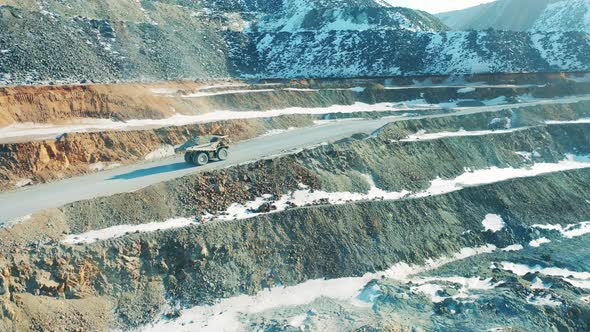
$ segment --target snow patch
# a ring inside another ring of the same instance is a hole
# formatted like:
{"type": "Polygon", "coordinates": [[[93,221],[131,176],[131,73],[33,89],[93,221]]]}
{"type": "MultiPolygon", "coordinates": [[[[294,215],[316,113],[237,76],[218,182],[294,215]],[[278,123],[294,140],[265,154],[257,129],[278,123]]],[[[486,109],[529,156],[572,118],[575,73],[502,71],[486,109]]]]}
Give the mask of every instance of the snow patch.
{"type": "Polygon", "coordinates": [[[430,297],[431,301],[434,303],[438,303],[443,301],[448,298],[457,299],[474,299],[478,297],[477,295],[470,292],[474,290],[491,290],[502,284],[502,281],[494,283],[492,282],[492,278],[482,279],[478,277],[467,278],[463,277],[454,276],[452,277],[439,277],[417,278],[411,280],[412,283],[416,283],[420,285],[418,286],[410,288],[415,292],[420,292],[430,297]],[[457,294],[450,296],[445,296],[439,295],[439,291],[445,290],[439,285],[434,282],[457,284],[460,286],[457,294]]]}
{"type": "Polygon", "coordinates": [[[134,225],[119,225],[99,230],[95,230],[80,234],[70,234],[61,242],[68,244],[89,244],[97,241],[117,238],[132,233],[144,233],[153,232],[170,229],[181,228],[196,224],[195,220],[186,218],[177,218],[173,219],[170,219],[164,222],[156,222],[134,225]]]}
{"type": "Polygon", "coordinates": [[[494,214],[487,214],[482,222],[483,227],[484,226],[485,231],[490,231],[494,233],[501,230],[505,227],[505,224],[502,217],[498,215],[494,214]]]}
{"type": "Polygon", "coordinates": [[[497,128],[498,125],[502,125],[503,127],[503,129],[510,129],[512,126],[512,122],[511,118],[505,117],[503,118],[495,118],[491,120],[490,125],[490,126],[494,126],[492,127],[497,128]]]}
{"type": "Polygon", "coordinates": [[[445,132],[427,133],[424,131],[420,131],[414,134],[410,135],[406,138],[399,141],[408,142],[422,140],[434,140],[449,137],[460,137],[477,136],[481,136],[499,134],[504,134],[528,129],[528,127],[524,127],[522,128],[511,129],[501,130],[487,130],[471,131],[461,130],[453,132],[445,132]]]}
{"type": "Polygon", "coordinates": [[[296,328],[303,328],[304,326],[305,321],[307,320],[308,316],[307,314],[302,314],[290,318],[289,321],[288,325],[289,325],[296,328]]]}
{"type": "Polygon", "coordinates": [[[552,242],[548,239],[544,237],[541,238],[537,239],[536,239],[529,242],[529,245],[532,247],[539,247],[543,244],[549,243],[552,242]]]}
{"type": "Polygon", "coordinates": [[[157,94],[164,94],[168,95],[172,94],[176,94],[179,90],[174,88],[152,88],[151,91],[152,93],[157,94]]]}
{"type": "Polygon", "coordinates": [[[321,91],[317,89],[303,88],[286,88],[282,90],[286,91],[303,92],[314,92],[321,91]]]}
{"type": "Polygon", "coordinates": [[[433,195],[438,195],[460,190],[466,187],[480,185],[489,184],[517,178],[531,177],[549,173],[570,170],[586,168],[590,168],[590,163],[582,162],[571,160],[571,157],[556,163],[537,163],[530,167],[517,169],[513,168],[500,168],[494,167],[487,169],[472,171],[466,170],[467,172],[454,179],[447,180],[438,178],[432,181],[430,189],[420,193],[411,196],[413,197],[423,197],[433,195]]]}
{"type": "MultiPolygon", "coordinates": [[[[280,212],[294,206],[299,207],[308,205],[329,204],[337,205],[361,201],[380,200],[398,200],[406,198],[419,198],[449,193],[463,189],[467,187],[494,183],[516,178],[531,177],[549,173],[577,169],[590,168],[590,163],[576,161],[571,157],[558,163],[538,163],[528,168],[517,169],[513,168],[492,168],[473,171],[467,169],[465,173],[453,179],[436,179],[431,181],[431,185],[427,190],[413,194],[406,190],[395,192],[390,192],[377,188],[372,178],[366,174],[365,177],[371,189],[366,193],[340,192],[327,192],[319,190],[303,189],[297,190],[283,196],[274,202],[270,196],[260,197],[253,201],[243,204],[235,203],[219,216],[211,217],[220,220],[236,220],[252,218],[270,212],[255,212],[264,204],[269,204],[274,207],[270,213],[280,212]]],[[[538,243],[533,241],[531,245],[538,243]]]]}
{"type": "Polygon", "coordinates": [[[183,96],[183,98],[193,98],[206,97],[226,95],[239,94],[261,93],[272,92],[277,91],[274,89],[253,89],[251,90],[227,90],[215,92],[198,92],[190,94],[183,96]]]}
{"type": "Polygon", "coordinates": [[[502,248],[502,251],[511,252],[515,251],[519,251],[525,248],[522,245],[518,244],[513,244],[515,245],[510,245],[504,248],[502,248]]]}
{"type": "Polygon", "coordinates": [[[490,100],[483,101],[484,105],[489,106],[503,105],[508,103],[507,99],[505,96],[501,96],[490,100]]]}
{"type": "Polygon", "coordinates": [[[542,156],[536,151],[531,152],[521,151],[517,151],[516,154],[522,157],[527,160],[532,161],[533,157],[538,158],[542,156]]]}
{"type": "Polygon", "coordinates": [[[275,208],[270,212],[274,213],[284,211],[289,208],[294,206],[299,207],[308,205],[329,204],[338,205],[357,201],[376,200],[398,200],[410,194],[410,191],[392,192],[384,191],[376,187],[372,177],[365,175],[366,180],[370,186],[370,190],[366,193],[340,192],[328,192],[309,189],[305,184],[301,184],[299,190],[294,191],[289,194],[283,195],[280,199],[273,201],[269,195],[258,198],[245,204],[234,203],[224,212],[214,218],[218,220],[237,220],[251,218],[269,212],[255,212],[264,204],[270,204],[275,208]]]}
{"type": "Polygon", "coordinates": [[[112,163],[98,162],[89,165],[88,168],[91,171],[99,171],[112,169],[121,166],[121,164],[119,163],[112,163]]]}
{"type": "Polygon", "coordinates": [[[22,178],[17,180],[14,186],[15,189],[24,187],[25,186],[29,185],[33,183],[33,180],[29,178],[22,178]]]}
{"type": "Polygon", "coordinates": [[[261,137],[273,136],[279,134],[298,129],[295,127],[290,127],[286,129],[273,129],[268,131],[260,136],[261,137]]]}
{"type": "Polygon", "coordinates": [[[545,289],[549,288],[549,287],[545,285],[543,281],[541,279],[537,277],[535,277],[531,283],[531,289],[545,289]]]}
{"type": "Polygon", "coordinates": [[[464,94],[476,91],[476,88],[472,87],[467,87],[459,89],[456,91],[460,94],[464,94]]]}
{"type": "Polygon", "coordinates": [[[581,119],[566,121],[559,121],[553,120],[545,121],[546,124],[585,124],[590,123],[590,118],[581,118],[581,119]]]}
{"type": "Polygon", "coordinates": [[[26,215],[16,218],[15,218],[5,221],[0,220],[0,229],[5,228],[9,228],[15,225],[24,223],[32,218],[32,215],[26,215]]]}
{"type": "Polygon", "coordinates": [[[548,294],[547,295],[543,297],[539,296],[535,296],[531,294],[527,298],[527,302],[534,305],[545,306],[558,306],[562,304],[561,302],[555,299],[553,299],[552,295],[548,294]]]}
{"type": "Polygon", "coordinates": [[[578,224],[567,225],[569,226],[564,227],[558,224],[554,225],[541,225],[537,224],[533,225],[533,227],[546,230],[554,230],[560,232],[562,236],[570,239],[576,237],[588,234],[590,233],[590,222],[582,222],[578,224]]]}
{"type": "Polygon", "coordinates": [[[542,267],[539,265],[531,266],[509,262],[502,262],[501,265],[503,269],[522,277],[528,273],[534,274],[535,273],[539,273],[547,276],[560,277],[565,281],[579,288],[590,289],[590,272],[583,272],[571,271],[571,270],[553,267],[542,267]]]}

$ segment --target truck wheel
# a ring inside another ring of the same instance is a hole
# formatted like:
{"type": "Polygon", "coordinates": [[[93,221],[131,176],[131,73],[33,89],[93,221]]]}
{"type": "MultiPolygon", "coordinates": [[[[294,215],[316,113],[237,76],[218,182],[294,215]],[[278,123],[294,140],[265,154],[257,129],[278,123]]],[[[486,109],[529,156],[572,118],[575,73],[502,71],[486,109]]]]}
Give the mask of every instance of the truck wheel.
{"type": "Polygon", "coordinates": [[[201,166],[205,165],[209,162],[209,158],[206,152],[201,152],[197,154],[196,155],[194,158],[194,163],[199,166],[201,166]]]}
{"type": "Polygon", "coordinates": [[[192,153],[190,152],[186,152],[184,155],[184,159],[186,163],[193,164],[192,155],[192,153]]]}
{"type": "Polygon", "coordinates": [[[228,158],[229,152],[227,148],[220,148],[217,152],[217,156],[219,160],[226,160],[228,158]]]}

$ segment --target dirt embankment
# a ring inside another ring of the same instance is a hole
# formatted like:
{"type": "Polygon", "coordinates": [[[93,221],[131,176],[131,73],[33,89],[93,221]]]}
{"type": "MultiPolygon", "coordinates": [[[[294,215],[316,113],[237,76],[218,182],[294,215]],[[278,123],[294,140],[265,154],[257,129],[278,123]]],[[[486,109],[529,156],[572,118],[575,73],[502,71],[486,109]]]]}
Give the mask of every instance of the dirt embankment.
{"type": "Polygon", "coordinates": [[[122,85],[88,85],[66,86],[26,86],[0,89],[0,104],[2,108],[0,115],[0,126],[5,126],[14,123],[24,123],[28,122],[41,123],[66,123],[70,120],[82,118],[99,118],[106,119],[115,118],[123,120],[134,118],[153,118],[157,119],[167,117],[173,114],[172,107],[179,107],[167,99],[159,98],[143,86],[122,85]]]}
{"type": "Polygon", "coordinates": [[[248,85],[241,82],[217,82],[197,83],[188,81],[147,84],[107,84],[9,87],[0,88],[0,127],[16,123],[36,123],[61,124],[83,119],[114,119],[122,121],[133,119],[160,119],[169,117],[177,113],[184,114],[197,114],[215,110],[231,110],[246,109],[255,110],[293,106],[325,106],[338,103],[351,104],[354,100],[351,95],[342,97],[333,92],[331,96],[314,98],[308,94],[287,91],[274,93],[272,85],[267,88],[248,85]],[[266,92],[243,94],[215,94],[223,91],[244,90],[264,90],[266,92]],[[198,92],[200,97],[186,98],[198,92]]]}

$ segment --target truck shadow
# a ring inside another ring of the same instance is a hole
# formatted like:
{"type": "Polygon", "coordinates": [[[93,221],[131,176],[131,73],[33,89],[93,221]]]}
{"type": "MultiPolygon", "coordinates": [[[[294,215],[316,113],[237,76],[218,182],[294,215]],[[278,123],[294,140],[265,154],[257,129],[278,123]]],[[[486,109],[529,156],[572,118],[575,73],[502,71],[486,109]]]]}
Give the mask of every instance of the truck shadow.
{"type": "Polygon", "coordinates": [[[108,179],[111,180],[128,180],[164,173],[172,172],[186,169],[195,167],[196,166],[183,162],[180,162],[172,164],[136,170],[131,172],[114,176],[108,179]]]}

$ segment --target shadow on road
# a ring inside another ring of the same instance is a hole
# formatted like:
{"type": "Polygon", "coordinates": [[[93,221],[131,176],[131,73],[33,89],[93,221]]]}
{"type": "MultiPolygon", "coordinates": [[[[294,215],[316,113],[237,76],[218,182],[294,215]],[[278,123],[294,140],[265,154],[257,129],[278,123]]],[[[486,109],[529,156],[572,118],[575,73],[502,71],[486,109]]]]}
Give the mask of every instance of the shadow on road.
{"type": "Polygon", "coordinates": [[[153,167],[142,169],[137,170],[127,173],[114,176],[108,180],[129,180],[137,178],[144,177],[164,173],[177,171],[187,169],[195,166],[184,162],[179,162],[173,164],[153,167]]]}

